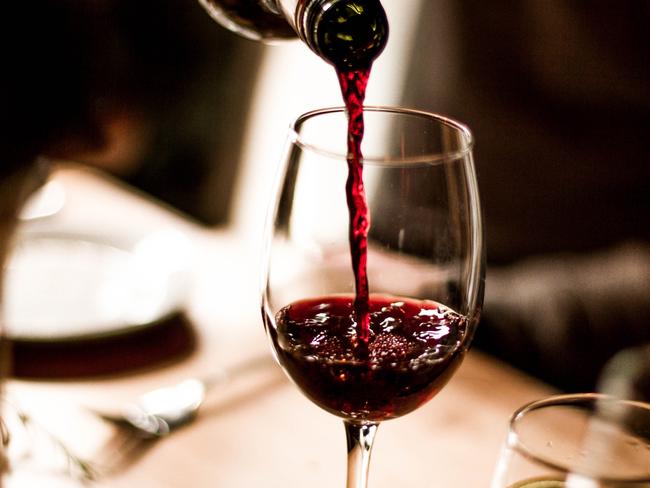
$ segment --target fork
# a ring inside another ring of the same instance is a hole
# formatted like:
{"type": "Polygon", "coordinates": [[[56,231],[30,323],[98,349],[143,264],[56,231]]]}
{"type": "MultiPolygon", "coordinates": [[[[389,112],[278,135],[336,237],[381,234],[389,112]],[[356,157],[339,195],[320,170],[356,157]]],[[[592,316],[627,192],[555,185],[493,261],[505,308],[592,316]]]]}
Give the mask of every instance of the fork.
{"type": "Polygon", "coordinates": [[[223,385],[233,378],[271,366],[273,363],[269,355],[265,355],[252,358],[228,368],[222,368],[202,378],[190,378],[169,386],[154,389],[141,395],[133,402],[124,405],[117,414],[94,412],[101,418],[114,424],[128,429],[138,436],[144,439],[162,437],[194,420],[208,393],[217,386],[223,385]]]}
{"type": "Polygon", "coordinates": [[[230,367],[219,369],[201,378],[191,378],[170,386],[154,389],[139,396],[134,402],[126,404],[116,413],[112,414],[89,409],[94,416],[118,427],[98,451],[89,458],[79,455],[68,444],[64,438],[60,438],[18,404],[6,398],[0,398],[3,414],[0,420],[0,451],[7,451],[8,447],[16,441],[18,446],[10,459],[0,458],[0,477],[10,462],[12,470],[20,470],[28,462],[34,464],[40,471],[74,480],[84,487],[105,479],[136,462],[160,439],[193,420],[209,392],[237,377],[272,366],[273,362],[269,355],[254,357],[230,367]]]}

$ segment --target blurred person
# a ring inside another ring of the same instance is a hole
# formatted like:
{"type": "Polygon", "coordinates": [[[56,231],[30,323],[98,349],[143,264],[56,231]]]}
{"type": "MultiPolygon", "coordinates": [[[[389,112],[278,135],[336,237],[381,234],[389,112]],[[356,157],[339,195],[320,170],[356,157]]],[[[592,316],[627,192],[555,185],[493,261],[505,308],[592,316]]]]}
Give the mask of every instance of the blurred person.
{"type": "Polygon", "coordinates": [[[416,44],[430,57],[416,56],[410,68],[404,103],[449,115],[468,124],[476,138],[475,155],[484,212],[488,266],[483,324],[479,327],[474,345],[565,390],[588,390],[594,388],[601,367],[616,351],[650,341],[650,169],[650,69],[648,42],[650,27],[650,3],[646,0],[544,0],[475,2],[470,0],[434,0],[425,4],[416,44]]]}

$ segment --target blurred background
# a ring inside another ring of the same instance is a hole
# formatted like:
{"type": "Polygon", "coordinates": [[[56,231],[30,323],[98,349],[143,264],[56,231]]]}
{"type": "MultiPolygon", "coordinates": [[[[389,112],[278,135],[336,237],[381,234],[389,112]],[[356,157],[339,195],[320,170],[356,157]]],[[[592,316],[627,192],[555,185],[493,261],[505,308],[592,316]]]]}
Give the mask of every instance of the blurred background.
{"type": "MultiPolygon", "coordinates": [[[[475,155],[484,210],[488,257],[487,294],[483,321],[475,345],[565,390],[591,389],[603,363],[619,349],[650,341],[650,222],[649,215],[650,65],[648,58],[649,0],[544,0],[475,2],[467,0],[385,0],[392,31],[387,51],[376,63],[367,98],[367,104],[398,104],[444,114],[466,123],[476,136],[475,155]]],[[[120,179],[209,228],[236,227],[254,240],[262,227],[270,186],[289,122],[297,115],[312,108],[341,104],[334,71],[297,41],[270,46],[244,40],[214,23],[195,0],[36,0],[3,6],[0,51],[3,61],[0,153],[6,171],[41,154],[94,166],[120,179]]]]}

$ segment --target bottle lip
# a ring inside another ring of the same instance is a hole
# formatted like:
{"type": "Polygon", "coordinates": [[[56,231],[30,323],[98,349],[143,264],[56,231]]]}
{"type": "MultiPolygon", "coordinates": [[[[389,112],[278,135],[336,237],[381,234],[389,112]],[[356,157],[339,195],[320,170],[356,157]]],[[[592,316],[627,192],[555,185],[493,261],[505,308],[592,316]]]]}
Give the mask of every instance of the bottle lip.
{"type": "MultiPolygon", "coordinates": [[[[445,116],[416,109],[392,106],[363,106],[364,113],[380,112],[414,117],[432,120],[457,132],[459,136],[458,148],[444,151],[434,151],[410,155],[383,156],[379,157],[371,155],[362,157],[364,165],[370,164],[385,165],[396,165],[420,163],[425,164],[433,164],[457,160],[468,156],[473,149],[474,139],[472,132],[465,124],[445,116]]],[[[346,113],[346,108],[342,106],[311,110],[297,117],[289,128],[288,141],[304,149],[318,153],[324,156],[336,159],[347,159],[347,154],[343,152],[330,150],[308,141],[301,133],[301,129],[304,123],[318,116],[337,113],[346,113]]]]}
{"type": "Polygon", "coordinates": [[[354,54],[351,50],[346,56],[337,54],[333,59],[328,47],[323,42],[322,36],[328,31],[320,27],[328,16],[330,10],[335,10],[340,4],[345,8],[350,2],[346,0],[309,0],[299,3],[296,9],[293,21],[293,25],[299,38],[315,53],[324,60],[340,69],[365,69],[370,67],[386,46],[388,39],[389,25],[384,8],[379,0],[365,0],[366,7],[372,7],[377,19],[383,18],[383,21],[379,22],[383,29],[383,34],[379,43],[375,44],[369,44],[361,50],[356,47],[354,54]]]}

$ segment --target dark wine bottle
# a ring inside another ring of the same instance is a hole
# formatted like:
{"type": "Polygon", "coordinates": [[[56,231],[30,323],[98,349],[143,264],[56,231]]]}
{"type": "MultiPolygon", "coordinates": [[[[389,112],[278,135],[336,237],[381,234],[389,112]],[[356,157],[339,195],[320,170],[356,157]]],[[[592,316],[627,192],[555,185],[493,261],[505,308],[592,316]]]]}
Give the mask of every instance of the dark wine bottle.
{"type": "Polygon", "coordinates": [[[315,53],[341,70],[355,70],[368,68],[386,45],[388,34],[388,24],[385,12],[379,0],[198,0],[215,20],[227,28],[243,36],[257,40],[283,39],[298,36],[315,53]]]}

